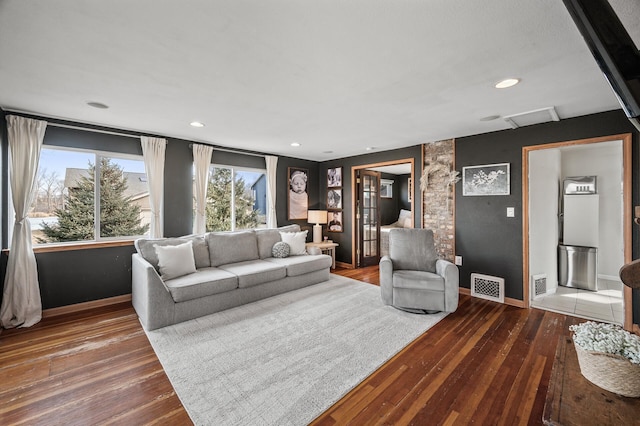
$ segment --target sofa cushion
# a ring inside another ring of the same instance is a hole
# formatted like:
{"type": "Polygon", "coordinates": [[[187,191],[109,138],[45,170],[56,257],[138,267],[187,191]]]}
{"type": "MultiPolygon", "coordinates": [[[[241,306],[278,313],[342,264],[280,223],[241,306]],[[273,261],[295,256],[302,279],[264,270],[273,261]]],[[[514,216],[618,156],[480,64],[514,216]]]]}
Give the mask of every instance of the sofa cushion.
{"type": "Polygon", "coordinates": [[[204,235],[189,235],[187,236],[179,237],[179,239],[188,241],[192,241],[194,257],[196,268],[203,268],[211,266],[208,246],[204,235]]]}
{"type": "Polygon", "coordinates": [[[331,256],[321,254],[319,255],[310,255],[296,256],[284,258],[268,258],[267,261],[286,267],[287,276],[297,276],[332,267],[332,261],[331,256]]]}
{"type": "Polygon", "coordinates": [[[238,276],[238,288],[252,287],[264,283],[277,280],[286,277],[286,267],[263,260],[253,260],[222,265],[219,268],[238,276]]]}
{"type": "Polygon", "coordinates": [[[272,257],[272,249],[275,243],[280,242],[281,240],[280,232],[299,232],[300,228],[298,224],[293,224],[274,229],[273,228],[267,229],[259,229],[255,231],[258,242],[259,258],[262,259],[272,257]]]}
{"type": "Polygon", "coordinates": [[[170,280],[164,281],[172,297],[175,302],[181,302],[221,293],[233,290],[238,287],[238,280],[237,276],[221,269],[213,267],[199,269],[194,273],[170,280]]]}
{"type": "Polygon", "coordinates": [[[290,247],[290,256],[301,255],[306,254],[306,240],[308,231],[307,230],[299,232],[280,232],[281,237],[283,242],[286,242],[290,247]]]}
{"type": "Polygon", "coordinates": [[[259,259],[256,232],[252,231],[222,232],[213,232],[206,234],[206,240],[209,248],[210,260],[211,266],[218,266],[233,263],[259,259]]]}
{"type": "Polygon", "coordinates": [[[192,246],[192,240],[185,243],[173,246],[155,246],[156,251],[158,258],[159,271],[163,280],[168,280],[195,272],[196,268],[192,246]]]}
{"type": "Polygon", "coordinates": [[[142,238],[135,240],[134,244],[138,253],[159,272],[158,259],[155,246],[173,246],[182,244],[188,241],[192,241],[192,246],[196,268],[210,267],[209,252],[204,236],[200,235],[192,235],[188,236],[171,238],[164,238],[154,239],[142,238]]]}
{"type": "Polygon", "coordinates": [[[277,258],[285,258],[289,256],[290,252],[290,246],[286,243],[281,241],[275,243],[272,250],[272,257],[277,258]]]}

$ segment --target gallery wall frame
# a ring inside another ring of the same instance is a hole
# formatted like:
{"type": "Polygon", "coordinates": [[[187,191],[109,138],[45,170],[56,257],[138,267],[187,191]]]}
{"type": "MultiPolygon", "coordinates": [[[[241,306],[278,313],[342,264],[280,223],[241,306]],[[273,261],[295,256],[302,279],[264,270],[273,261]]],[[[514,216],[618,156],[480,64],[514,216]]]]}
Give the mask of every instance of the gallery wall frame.
{"type": "Polygon", "coordinates": [[[307,219],[309,213],[307,213],[309,204],[308,199],[308,176],[309,174],[307,169],[288,167],[288,198],[287,196],[288,203],[287,205],[288,219],[293,220],[307,219]]]}
{"type": "Polygon", "coordinates": [[[327,232],[343,232],[343,211],[328,211],[328,219],[327,232]]]}
{"type": "Polygon", "coordinates": [[[342,188],[327,189],[327,210],[342,210],[342,188]]]}
{"type": "Polygon", "coordinates": [[[342,167],[338,167],[334,168],[329,168],[327,171],[327,188],[335,188],[342,187],[342,167]]]}
{"type": "Polygon", "coordinates": [[[463,183],[463,196],[479,196],[506,195],[510,195],[510,163],[497,163],[493,164],[463,167],[462,177],[463,183]]]}

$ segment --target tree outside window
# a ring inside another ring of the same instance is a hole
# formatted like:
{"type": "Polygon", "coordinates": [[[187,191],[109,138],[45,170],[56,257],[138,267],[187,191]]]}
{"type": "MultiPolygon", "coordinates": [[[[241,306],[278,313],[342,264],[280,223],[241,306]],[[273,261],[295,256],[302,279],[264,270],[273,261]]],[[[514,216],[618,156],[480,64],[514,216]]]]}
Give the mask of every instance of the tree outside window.
{"type": "Polygon", "coordinates": [[[266,177],[265,172],[241,170],[230,168],[212,166],[209,173],[209,182],[207,190],[206,223],[206,231],[226,231],[242,229],[251,229],[266,226],[266,177]]]}

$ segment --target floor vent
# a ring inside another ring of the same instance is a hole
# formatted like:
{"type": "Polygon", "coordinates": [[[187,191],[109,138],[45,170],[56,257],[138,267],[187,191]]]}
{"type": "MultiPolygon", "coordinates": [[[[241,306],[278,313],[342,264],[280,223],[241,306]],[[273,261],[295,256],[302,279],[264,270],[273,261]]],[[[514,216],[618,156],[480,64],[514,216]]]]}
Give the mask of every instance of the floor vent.
{"type": "Polygon", "coordinates": [[[501,303],[504,303],[504,279],[497,277],[482,274],[472,273],[471,276],[471,296],[494,301],[501,303]]]}
{"type": "Polygon", "coordinates": [[[546,274],[541,274],[532,276],[532,281],[534,292],[534,297],[544,296],[547,291],[547,278],[546,274]]]}

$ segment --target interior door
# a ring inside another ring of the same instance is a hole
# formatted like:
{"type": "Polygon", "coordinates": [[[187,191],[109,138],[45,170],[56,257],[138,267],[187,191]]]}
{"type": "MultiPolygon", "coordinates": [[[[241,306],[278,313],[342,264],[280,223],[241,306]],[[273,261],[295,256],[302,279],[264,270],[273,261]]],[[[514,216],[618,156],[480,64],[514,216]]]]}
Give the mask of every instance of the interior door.
{"type": "Polygon", "coordinates": [[[380,181],[380,172],[365,170],[360,170],[359,197],[359,227],[358,231],[359,237],[359,265],[363,267],[378,264],[380,259],[380,241],[379,237],[380,231],[380,213],[379,209],[380,203],[379,185],[380,181]]]}

